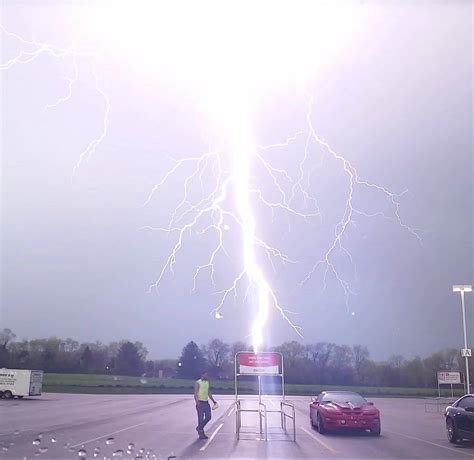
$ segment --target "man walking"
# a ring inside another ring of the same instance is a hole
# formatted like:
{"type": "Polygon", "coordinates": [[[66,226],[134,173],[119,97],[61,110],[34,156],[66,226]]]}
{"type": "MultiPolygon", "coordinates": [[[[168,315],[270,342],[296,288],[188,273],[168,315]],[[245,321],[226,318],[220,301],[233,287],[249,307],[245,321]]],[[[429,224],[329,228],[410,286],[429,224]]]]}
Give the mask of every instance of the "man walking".
{"type": "Polygon", "coordinates": [[[196,403],[196,407],[198,418],[198,425],[196,428],[200,439],[205,439],[209,438],[205,435],[204,430],[205,425],[211,420],[211,408],[208,399],[210,399],[215,405],[216,403],[209,389],[209,382],[208,375],[207,371],[203,371],[200,379],[195,382],[194,394],[194,398],[196,403]]]}

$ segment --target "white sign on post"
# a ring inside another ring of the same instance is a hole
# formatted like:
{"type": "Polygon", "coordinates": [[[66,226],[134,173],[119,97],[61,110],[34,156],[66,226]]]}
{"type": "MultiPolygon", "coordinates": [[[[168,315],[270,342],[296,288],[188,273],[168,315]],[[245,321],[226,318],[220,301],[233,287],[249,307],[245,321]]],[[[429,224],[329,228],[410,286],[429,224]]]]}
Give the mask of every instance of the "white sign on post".
{"type": "Polygon", "coordinates": [[[461,356],[464,357],[470,357],[472,356],[471,349],[467,348],[465,349],[461,349],[461,356]]]}
{"type": "Polygon", "coordinates": [[[461,384],[461,373],[459,372],[452,372],[438,371],[437,374],[438,379],[438,383],[439,385],[444,384],[461,384]]]}

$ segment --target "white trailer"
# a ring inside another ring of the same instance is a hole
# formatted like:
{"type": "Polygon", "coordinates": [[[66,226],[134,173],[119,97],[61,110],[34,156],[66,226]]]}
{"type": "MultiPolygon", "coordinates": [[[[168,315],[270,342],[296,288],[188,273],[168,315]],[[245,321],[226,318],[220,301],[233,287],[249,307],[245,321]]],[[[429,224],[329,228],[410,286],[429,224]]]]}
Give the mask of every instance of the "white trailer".
{"type": "Polygon", "coordinates": [[[22,398],[25,396],[41,396],[43,376],[43,371],[37,370],[30,370],[10,369],[2,368],[0,371],[0,397],[8,399],[15,397],[22,398]]]}

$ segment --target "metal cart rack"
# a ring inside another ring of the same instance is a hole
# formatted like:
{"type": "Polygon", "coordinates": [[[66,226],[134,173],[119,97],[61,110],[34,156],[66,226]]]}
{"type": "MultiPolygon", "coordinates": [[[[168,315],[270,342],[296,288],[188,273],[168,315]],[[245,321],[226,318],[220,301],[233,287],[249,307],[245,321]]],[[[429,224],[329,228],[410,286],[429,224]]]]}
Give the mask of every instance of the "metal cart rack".
{"type": "Polygon", "coordinates": [[[235,402],[236,424],[236,440],[241,439],[242,431],[242,415],[245,413],[253,413],[258,415],[258,431],[250,433],[260,436],[256,439],[267,441],[269,440],[268,422],[269,414],[276,413],[280,415],[281,434],[288,435],[287,420],[290,419],[292,426],[292,440],[296,443],[296,432],[295,409],[294,405],[286,402],[285,394],[283,357],[281,353],[273,352],[261,352],[257,353],[249,352],[238,352],[235,357],[235,402]],[[279,379],[281,383],[281,393],[277,396],[281,398],[279,409],[270,409],[264,401],[262,397],[262,381],[266,378],[279,379]],[[239,393],[238,385],[239,379],[244,376],[252,376],[257,378],[258,384],[258,405],[255,407],[246,407],[256,402],[255,398],[243,398],[239,393]]]}

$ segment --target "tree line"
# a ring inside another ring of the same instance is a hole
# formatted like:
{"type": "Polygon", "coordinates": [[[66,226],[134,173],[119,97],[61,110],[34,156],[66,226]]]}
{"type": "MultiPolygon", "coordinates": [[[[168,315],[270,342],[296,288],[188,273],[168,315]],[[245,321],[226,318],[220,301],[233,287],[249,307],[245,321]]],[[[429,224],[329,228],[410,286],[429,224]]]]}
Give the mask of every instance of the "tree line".
{"type": "Polygon", "coordinates": [[[39,339],[16,341],[16,335],[9,329],[4,329],[0,333],[0,367],[32,369],[40,369],[46,372],[69,373],[85,373],[129,375],[140,375],[145,372],[148,352],[141,342],[131,342],[127,340],[105,344],[98,341],[81,343],[70,338],[60,339],[55,337],[44,339],[39,339]]]}
{"type": "MultiPolygon", "coordinates": [[[[69,373],[86,373],[157,377],[175,377],[189,379],[195,379],[203,369],[207,369],[214,379],[232,379],[234,375],[234,356],[239,351],[252,350],[245,342],[228,343],[216,338],[200,346],[193,341],[187,343],[177,359],[148,360],[148,351],[142,343],[125,340],[105,344],[98,341],[80,343],[72,339],[49,338],[17,341],[14,333],[8,328],[0,332],[0,367],[34,369],[41,369],[46,372],[69,373]]],[[[457,349],[444,349],[424,358],[418,357],[407,359],[400,355],[395,355],[382,362],[371,359],[368,348],[360,345],[350,346],[324,342],[304,345],[294,340],[265,350],[282,352],[284,358],[285,378],[288,383],[311,384],[410,387],[437,387],[436,372],[440,370],[463,370],[462,359],[457,349]]]]}

